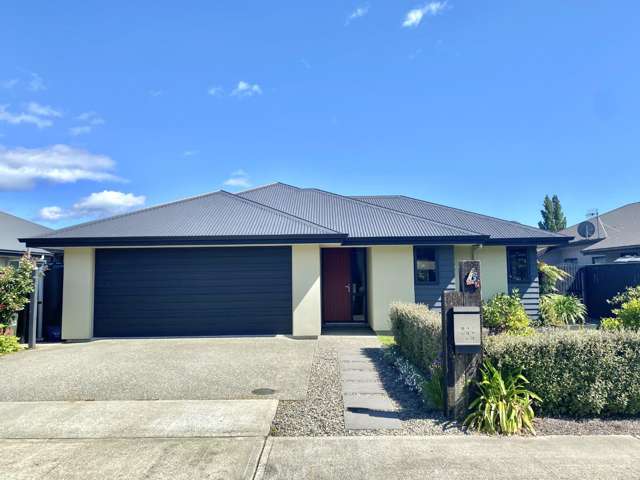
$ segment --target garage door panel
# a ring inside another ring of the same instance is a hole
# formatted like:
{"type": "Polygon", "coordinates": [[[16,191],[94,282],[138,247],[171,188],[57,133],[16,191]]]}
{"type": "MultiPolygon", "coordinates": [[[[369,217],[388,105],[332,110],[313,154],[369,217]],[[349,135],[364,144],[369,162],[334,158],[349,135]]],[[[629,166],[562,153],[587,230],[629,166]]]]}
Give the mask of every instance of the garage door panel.
{"type": "Polygon", "coordinates": [[[291,333],[291,251],[289,247],[238,247],[227,248],[97,249],[96,254],[94,336],[158,336],[291,333]]]}

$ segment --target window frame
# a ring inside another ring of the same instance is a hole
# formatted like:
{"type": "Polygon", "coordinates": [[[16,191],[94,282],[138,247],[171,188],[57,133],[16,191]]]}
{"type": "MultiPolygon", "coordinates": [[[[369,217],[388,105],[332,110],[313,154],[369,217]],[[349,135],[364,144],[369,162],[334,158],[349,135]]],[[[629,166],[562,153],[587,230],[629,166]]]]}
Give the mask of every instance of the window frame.
{"type": "Polygon", "coordinates": [[[606,260],[606,256],[604,255],[600,255],[596,256],[592,256],[591,259],[591,264],[594,265],[598,265],[607,263],[606,260]],[[598,262],[597,260],[603,260],[602,262],[598,262]]]}
{"type": "Polygon", "coordinates": [[[438,285],[440,280],[440,268],[439,249],[435,247],[425,246],[414,246],[413,253],[414,279],[414,283],[418,285],[438,285]],[[435,280],[420,280],[418,276],[418,252],[421,250],[432,250],[435,266],[434,273],[435,271],[435,280]]]}
{"type": "Polygon", "coordinates": [[[532,271],[532,267],[531,256],[530,251],[528,247],[507,247],[507,278],[508,282],[514,284],[518,284],[531,283],[533,279],[532,271]],[[527,268],[526,277],[522,279],[512,277],[512,254],[519,251],[524,251],[526,256],[527,268]]]}

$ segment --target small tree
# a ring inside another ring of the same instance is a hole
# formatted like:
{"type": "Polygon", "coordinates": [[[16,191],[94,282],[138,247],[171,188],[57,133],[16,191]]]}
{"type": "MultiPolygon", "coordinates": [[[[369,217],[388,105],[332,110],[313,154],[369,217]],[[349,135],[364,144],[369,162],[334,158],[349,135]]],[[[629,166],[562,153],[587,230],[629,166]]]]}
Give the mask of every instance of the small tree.
{"type": "Polygon", "coordinates": [[[11,266],[0,268],[0,335],[4,333],[5,329],[10,325],[15,314],[23,310],[30,300],[30,295],[34,289],[33,271],[35,270],[35,261],[26,253],[20,260],[17,269],[11,266]]]}
{"type": "Polygon", "coordinates": [[[565,229],[567,225],[566,217],[563,212],[558,196],[554,194],[551,198],[546,194],[543,203],[543,208],[541,211],[542,221],[538,223],[539,228],[547,231],[556,232],[565,229]]]}

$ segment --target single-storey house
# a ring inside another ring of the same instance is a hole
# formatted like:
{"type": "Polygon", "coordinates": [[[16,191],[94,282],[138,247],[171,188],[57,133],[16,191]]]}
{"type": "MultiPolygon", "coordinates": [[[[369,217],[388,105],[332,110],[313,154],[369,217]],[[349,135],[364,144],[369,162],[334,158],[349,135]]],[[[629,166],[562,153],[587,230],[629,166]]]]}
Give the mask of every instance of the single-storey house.
{"type": "MultiPolygon", "coordinates": [[[[51,229],[4,212],[0,212],[0,267],[16,264],[27,249],[26,245],[18,240],[18,238],[44,235],[52,231],[51,229]]],[[[49,257],[50,253],[44,250],[36,248],[31,252],[36,255],[45,255],[49,257]]]]}
{"type": "Polygon", "coordinates": [[[549,247],[540,252],[540,258],[545,262],[553,265],[572,264],[580,266],[619,262],[640,261],[640,202],[634,202],[620,207],[600,215],[595,215],[588,219],[559,232],[573,238],[569,243],[549,247]]]}
{"type": "Polygon", "coordinates": [[[64,248],[65,261],[62,339],[72,340],[106,337],[289,334],[296,336],[317,336],[327,324],[368,323],[374,331],[389,331],[388,305],[394,301],[421,302],[438,309],[442,290],[456,288],[455,264],[462,259],[478,259],[481,263],[483,298],[518,289],[527,310],[532,317],[538,314],[538,280],[535,251],[538,246],[565,244],[569,237],[506,221],[403,196],[375,196],[349,197],[311,188],[302,188],[276,183],[235,194],[220,191],[62,229],[52,233],[24,239],[29,247],[64,248]]]}

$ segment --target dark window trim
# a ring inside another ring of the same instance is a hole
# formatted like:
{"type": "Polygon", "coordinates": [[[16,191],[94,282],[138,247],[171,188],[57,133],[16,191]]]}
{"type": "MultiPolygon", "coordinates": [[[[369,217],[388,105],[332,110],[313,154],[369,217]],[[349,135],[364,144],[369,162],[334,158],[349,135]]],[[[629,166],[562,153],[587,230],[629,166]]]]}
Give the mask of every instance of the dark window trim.
{"type": "Polygon", "coordinates": [[[440,280],[440,252],[439,248],[435,247],[425,246],[413,246],[413,256],[414,278],[414,284],[421,285],[438,285],[440,280]],[[432,249],[434,252],[434,256],[436,265],[435,272],[435,281],[420,281],[417,274],[418,270],[417,265],[417,253],[418,249],[432,249]]]}
{"type": "Polygon", "coordinates": [[[530,252],[527,247],[507,247],[507,275],[508,283],[514,284],[518,284],[531,283],[535,277],[532,274],[532,260],[530,252]],[[527,274],[526,278],[522,279],[516,279],[511,276],[511,252],[521,250],[522,251],[523,249],[526,254],[528,266],[527,270],[527,274]]]}

